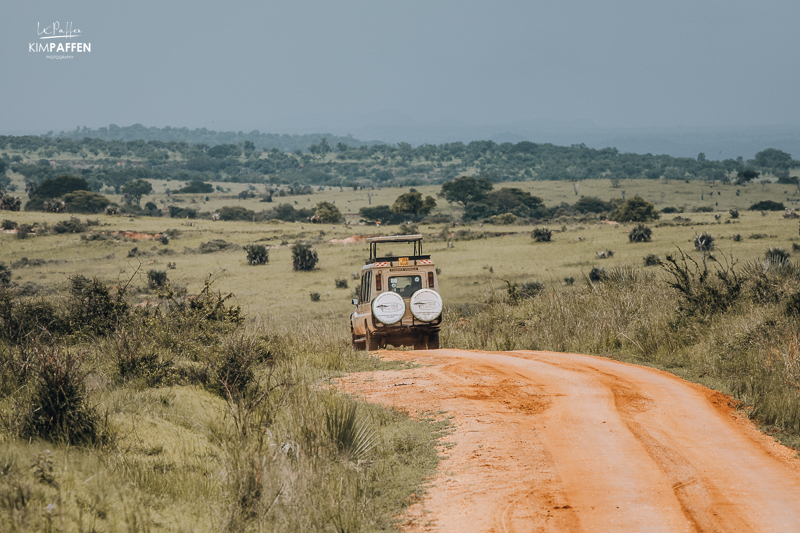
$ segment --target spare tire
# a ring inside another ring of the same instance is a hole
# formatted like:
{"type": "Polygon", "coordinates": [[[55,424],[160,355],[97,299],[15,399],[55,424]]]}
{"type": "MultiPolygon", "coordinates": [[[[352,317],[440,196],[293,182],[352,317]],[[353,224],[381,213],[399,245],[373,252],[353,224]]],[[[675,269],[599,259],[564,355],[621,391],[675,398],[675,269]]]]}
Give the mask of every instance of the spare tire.
{"type": "Polygon", "coordinates": [[[439,294],[435,291],[431,289],[420,289],[413,294],[409,303],[410,310],[415,318],[423,322],[430,322],[435,320],[441,315],[443,306],[442,300],[439,294]]]}
{"type": "Polygon", "coordinates": [[[375,319],[386,325],[391,325],[401,321],[406,311],[404,299],[395,292],[388,291],[380,294],[373,300],[371,306],[373,315],[375,319]]]}

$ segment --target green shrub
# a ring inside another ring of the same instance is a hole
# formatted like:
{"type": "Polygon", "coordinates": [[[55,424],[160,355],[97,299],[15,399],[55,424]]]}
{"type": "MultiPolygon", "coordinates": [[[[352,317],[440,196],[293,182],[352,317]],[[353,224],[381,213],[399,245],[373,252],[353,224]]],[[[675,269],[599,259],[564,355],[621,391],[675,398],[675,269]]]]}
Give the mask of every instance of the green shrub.
{"type": "Polygon", "coordinates": [[[52,230],[56,233],[60,234],[69,233],[80,233],[84,232],[88,229],[86,224],[82,223],[77,217],[72,216],[67,220],[60,221],[52,226],[52,230]]]}
{"type": "Polygon", "coordinates": [[[655,206],[651,203],[638,196],[634,197],[626,201],[614,210],[610,217],[617,222],[646,222],[658,219],[659,215],[655,210],[655,206]]]}
{"type": "Polygon", "coordinates": [[[714,236],[707,232],[703,232],[703,233],[699,235],[695,235],[693,240],[694,246],[697,251],[706,252],[714,250],[715,246],[715,240],[714,236]]]}
{"type": "Polygon", "coordinates": [[[738,209],[733,208],[735,209],[729,209],[729,214],[732,219],[738,219],[740,214],[739,213],[738,209]]]}
{"type": "Polygon", "coordinates": [[[205,243],[201,243],[199,247],[199,252],[203,254],[214,253],[227,250],[238,248],[236,244],[228,242],[222,239],[213,239],[205,243]]]}
{"type": "Polygon", "coordinates": [[[347,289],[348,287],[348,280],[342,277],[338,277],[334,280],[335,288],[340,289],[347,289]]]}
{"type": "Polygon", "coordinates": [[[298,241],[294,243],[292,250],[293,266],[294,271],[309,271],[314,269],[318,261],[318,256],[316,250],[308,243],[304,241],[298,241]]]}
{"type": "Polygon", "coordinates": [[[320,293],[315,291],[310,293],[310,298],[312,302],[316,302],[320,301],[321,297],[320,293]]]}
{"type": "Polygon", "coordinates": [[[784,211],[785,207],[783,203],[770,200],[765,200],[752,204],[749,210],[754,211],[784,211]]]}
{"type": "Polygon", "coordinates": [[[324,201],[317,204],[316,206],[314,215],[320,222],[328,224],[334,224],[342,221],[343,217],[338,208],[331,202],[324,201]]]}
{"type": "Polygon", "coordinates": [[[652,230],[648,227],[642,224],[639,224],[629,232],[629,241],[634,243],[647,242],[651,241],[652,235],[652,230]]]}
{"type": "Polygon", "coordinates": [[[169,281],[167,275],[166,271],[152,269],[147,272],[148,284],[149,288],[158,288],[165,287],[169,281]]]}
{"type": "Polygon", "coordinates": [[[29,235],[33,233],[33,227],[27,224],[20,224],[16,229],[16,239],[26,239],[29,235]]]}
{"type": "Polygon", "coordinates": [[[773,248],[769,248],[765,253],[765,259],[770,262],[777,263],[784,263],[788,261],[790,256],[789,252],[782,248],[775,247],[773,248]]]}
{"type": "Polygon", "coordinates": [[[494,215],[484,220],[486,223],[498,225],[508,225],[512,224],[517,221],[517,216],[512,213],[503,213],[505,214],[494,215]]]}
{"type": "Polygon", "coordinates": [[[188,208],[183,208],[173,205],[167,206],[171,218],[197,219],[197,210],[188,208]]]}
{"type": "Polygon", "coordinates": [[[742,294],[744,281],[732,267],[716,263],[715,271],[711,273],[704,261],[702,267],[692,258],[679,249],[679,256],[668,255],[662,264],[662,268],[669,274],[671,279],[667,279],[667,285],[678,291],[680,298],[679,308],[684,316],[706,317],[728,311],[742,294]]]}
{"type": "Polygon", "coordinates": [[[4,219],[0,224],[0,228],[4,230],[11,230],[16,229],[18,225],[17,222],[8,219],[4,219]]]}
{"type": "Polygon", "coordinates": [[[223,221],[253,221],[257,214],[253,211],[240,206],[222,206],[217,212],[219,215],[219,219],[223,221]]]}
{"type": "Polygon", "coordinates": [[[589,279],[593,282],[605,282],[608,278],[608,274],[605,268],[601,267],[593,267],[589,274],[589,279]]]}
{"type": "Polygon", "coordinates": [[[535,242],[550,242],[552,235],[552,231],[546,228],[535,228],[532,233],[532,237],[535,242]]]}
{"type": "Polygon", "coordinates": [[[63,348],[39,346],[35,349],[38,357],[37,374],[29,403],[23,407],[20,419],[21,423],[21,433],[23,437],[37,437],[52,441],[63,441],[69,444],[80,444],[100,441],[102,437],[99,417],[88,404],[84,381],[87,373],[82,369],[83,357],[71,353],[63,348]]]}
{"type": "Polygon", "coordinates": [[[5,262],[0,261],[0,287],[7,287],[11,284],[12,271],[9,267],[5,262]]]}
{"type": "Polygon", "coordinates": [[[269,258],[268,249],[265,245],[259,244],[253,244],[249,245],[245,245],[244,249],[246,253],[247,263],[252,266],[262,265],[267,263],[269,258]]]}

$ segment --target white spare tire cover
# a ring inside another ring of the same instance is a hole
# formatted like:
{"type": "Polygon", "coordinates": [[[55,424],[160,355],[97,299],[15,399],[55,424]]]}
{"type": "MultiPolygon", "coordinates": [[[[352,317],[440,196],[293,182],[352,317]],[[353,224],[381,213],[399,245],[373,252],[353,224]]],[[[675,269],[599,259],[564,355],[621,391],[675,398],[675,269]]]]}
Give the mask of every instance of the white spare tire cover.
{"type": "Polygon", "coordinates": [[[388,291],[380,294],[373,300],[371,305],[373,316],[383,324],[390,325],[397,323],[401,320],[405,313],[405,304],[403,298],[395,292],[388,291]]]}
{"type": "Polygon", "coordinates": [[[443,306],[441,297],[436,291],[429,289],[420,289],[413,294],[410,300],[410,308],[413,315],[416,319],[425,322],[431,322],[441,315],[443,306]]]}

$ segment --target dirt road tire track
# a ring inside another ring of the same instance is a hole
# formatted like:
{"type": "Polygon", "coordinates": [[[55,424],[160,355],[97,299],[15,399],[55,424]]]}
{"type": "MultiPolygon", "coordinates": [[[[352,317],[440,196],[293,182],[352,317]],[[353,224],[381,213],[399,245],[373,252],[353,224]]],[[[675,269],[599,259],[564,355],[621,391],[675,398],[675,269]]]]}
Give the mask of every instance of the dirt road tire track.
{"type": "Polygon", "coordinates": [[[800,464],[793,451],[777,444],[737,413],[728,397],[657,370],[584,355],[543,352],[480,352],[440,350],[384,353],[386,358],[412,360],[423,366],[410,370],[350,375],[341,382],[344,389],[367,399],[415,411],[445,411],[454,418],[453,446],[439,468],[422,503],[413,505],[404,524],[405,531],[578,532],[800,532],[800,464]]]}

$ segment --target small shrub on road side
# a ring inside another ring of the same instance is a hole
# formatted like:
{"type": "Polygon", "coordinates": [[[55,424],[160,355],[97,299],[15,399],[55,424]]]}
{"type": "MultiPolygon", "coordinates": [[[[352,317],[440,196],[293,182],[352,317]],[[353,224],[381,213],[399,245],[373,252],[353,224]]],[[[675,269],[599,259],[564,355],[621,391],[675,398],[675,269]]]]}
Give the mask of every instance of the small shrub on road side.
{"type": "Polygon", "coordinates": [[[247,263],[252,266],[267,264],[269,256],[267,247],[265,245],[257,244],[253,244],[251,245],[245,245],[244,248],[247,258],[247,263]]]}
{"type": "Polygon", "coordinates": [[[532,237],[535,242],[550,242],[552,235],[552,231],[546,228],[537,228],[533,230],[532,237]]]}
{"type": "Polygon", "coordinates": [[[314,269],[318,261],[318,256],[316,250],[308,243],[304,241],[296,241],[292,248],[293,269],[296,271],[309,271],[314,269]]]}

